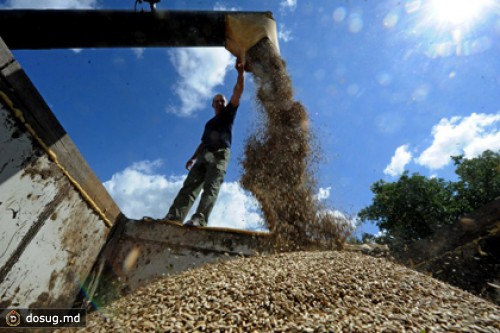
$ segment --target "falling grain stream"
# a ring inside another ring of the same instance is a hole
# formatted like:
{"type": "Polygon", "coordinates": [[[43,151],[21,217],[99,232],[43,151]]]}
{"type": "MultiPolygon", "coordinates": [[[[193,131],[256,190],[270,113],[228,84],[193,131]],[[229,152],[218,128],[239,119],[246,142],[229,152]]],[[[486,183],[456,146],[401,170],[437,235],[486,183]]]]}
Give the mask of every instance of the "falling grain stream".
{"type": "Polygon", "coordinates": [[[260,122],[255,132],[247,141],[243,163],[244,173],[241,180],[243,187],[251,192],[260,203],[267,226],[274,236],[275,247],[278,251],[305,249],[316,241],[329,241],[334,247],[339,247],[345,237],[345,231],[341,230],[342,224],[336,223],[334,216],[320,213],[321,209],[320,204],[315,198],[316,182],[312,171],[318,152],[310,132],[308,113],[301,103],[293,100],[292,83],[284,62],[268,39],[264,39],[248,51],[247,56],[257,87],[257,103],[260,107],[260,122]]]}
{"type": "Polygon", "coordinates": [[[371,257],[358,253],[339,251],[300,251],[316,240],[334,239],[338,247],[341,241],[338,229],[332,228],[332,222],[318,213],[321,207],[314,199],[315,183],[310,166],[313,151],[307,113],[301,104],[293,100],[292,84],[283,61],[266,38],[248,52],[248,59],[258,88],[257,99],[261,107],[262,126],[248,139],[243,161],[244,173],[241,184],[259,199],[268,228],[274,233],[278,251],[272,255],[238,259],[212,264],[160,279],[104,308],[89,315],[87,328],[81,332],[363,332],[500,332],[500,307],[425,275],[384,259],[371,257]]]}

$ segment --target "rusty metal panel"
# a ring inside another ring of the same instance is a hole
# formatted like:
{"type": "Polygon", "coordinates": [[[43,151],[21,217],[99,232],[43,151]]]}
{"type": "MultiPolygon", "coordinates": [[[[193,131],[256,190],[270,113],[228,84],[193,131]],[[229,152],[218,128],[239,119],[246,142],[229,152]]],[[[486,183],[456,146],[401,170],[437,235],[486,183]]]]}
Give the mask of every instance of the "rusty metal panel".
{"type": "Polygon", "coordinates": [[[270,251],[270,235],[266,233],[258,233],[220,228],[189,228],[166,222],[128,220],[125,225],[124,230],[110,253],[108,260],[114,271],[126,285],[128,290],[133,290],[161,276],[177,273],[206,264],[223,260],[227,260],[239,256],[250,256],[270,251]]]}
{"type": "Polygon", "coordinates": [[[29,135],[17,126],[18,124],[4,105],[0,103],[0,120],[2,127],[0,138],[1,146],[0,171],[0,307],[16,306],[25,307],[70,307],[79,290],[80,282],[90,270],[107,236],[108,228],[80,196],[63,174],[33,142],[29,135]]]}
{"type": "Polygon", "coordinates": [[[0,68],[0,307],[45,308],[66,308],[71,307],[83,281],[91,270],[110,232],[110,227],[121,215],[114,202],[88,166],[28,78],[0,40],[0,60],[4,62],[0,68]]]}
{"type": "Polygon", "coordinates": [[[0,121],[3,125],[0,131],[0,252],[0,267],[4,267],[12,256],[18,246],[34,226],[30,223],[35,220],[36,211],[29,210],[32,202],[36,202],[41,207],[45,207],[53,198],[51,189],[44,193],[45,188],[53,188],[53,184],[34,182],[26,173],[33,169],[29,165],[31,159],[36,159],[36,155],[42,153],[33,149],[33,145],[27,134],[19,129],[14,119],[4,105],[0,103],[0,121]]]}

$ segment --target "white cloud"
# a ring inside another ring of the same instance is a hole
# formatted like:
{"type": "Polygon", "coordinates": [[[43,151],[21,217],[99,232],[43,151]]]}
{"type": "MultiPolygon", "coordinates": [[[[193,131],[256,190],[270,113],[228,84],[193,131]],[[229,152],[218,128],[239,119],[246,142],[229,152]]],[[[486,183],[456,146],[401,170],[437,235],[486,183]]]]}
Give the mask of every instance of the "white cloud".
{"type": "Polygon", "coordinates": [[[218,2],[214,5],[214,11],[236,11],[241,10],[237,7],[227,7],[225,4],[218,2]]]}
{"type": "Polygon", "coordinates": [[[96,8],[98,4],[98,0],[33,0],[7,0],[3,8],[28,9],[89,9],[96,8]]]}
{"type": "Polygon", "coordinates": [[[132,51],[134,54],[138,59],[142,59],[144,56],[145,48],[132,48],[132,51]]]}
{"type": "Polygon", "coordinates": [[[478,156],[486,150],[498,151],[500,148],[500,132],[497,127],[497,129],[495,132],[491,132],[481,137],[477,138],[472,142],[465,146],[463,150],[465,158],[470,159],[478,156]]]}
{"type": "Polygon", "coordinates": [[[317,195],[316,196],[317,200],[320,201],[324,200],[330,197],[331,186],[326,188],[320,188],[317,195]]]}
{"type": "Polygon", "coordinates": [[[384,174],[389,175],[394,177],[399,175],[403,173],[405,167],[411,160],[412,156],[411,152],[408,151],[409,145],[402,145],[396,149],[395,153],[391,160],[390,164],[383,170],[384,174]]]}
{"type": "Polygon", "coordinates": [[[329,215],[333,217],[335,222],[340,226],[346,226],[350,231],[354,231],[356,228],[356,219],[354,218],[348,218],[345,214],[338,210],[337,210],[326,209],[319,212],[318,213],[319,216],[325,216],[329,215]]]}
{"type": "Polygon", "coordinates": [[[205,108],[210,107],[210,100],[214,92],[214,88],[219,85],[223,84],[226,72],[233,62],[231,54],[223,48],[181,48],[169,51],[170,60],[180,77],[174,88],[175,92],[179,97],[181,101],[181,106],[177,107],[169,106],[166,111],[181,116],[191,116],[198,110],[205,108]]]}
{"type": "Polygon", "coordinates": [[[168,198],[173,198],[185,179],[181,177],[166,177],[152,173],[154,169],[161,165],[161,161],[155,161],[153,162],[145,161],[136,163],[113,175],[110,180],[103,183],[105,187],[113,198],[122,211],[127,217],[136,219],[146,216],[162,217],[166,215],[170,202],[168,198]]]}
{"type": "MultiPolygon", "coordinates": [[[[187,175],[168,177],[155,172],[162,164],[161,160],[155,161],[143,161],[136,163],[113,175],[104,185],[119,207],[124,215],[133,219],[139,219],[145,216],[156,218],[163,218],[181,187],[187,175]]],[[[215,226],[254,230],[262,230],[263,221],[257,201],[240,187],[237,182],[229,182],[222,185],[218,199],[210,217],[209,226],[215,226]]],[[[187,217],[189,218],[197,206],[199,197],[187,217]]]]}
{"type": "Polygon", "coordinates": [[[281,0],[280,6],[282,10],[287,9],[293,11],[296,9],[297,5],[297,0],[283,0],[282,2],[281,0]]]}
{"type": "Polygon", "coordinates": [[[291,30],[286,29],[284,24],[280,24],[279,26],[278,35],[278,39],[283,41],[286,42],[287,42],[293,39],[291,30]]]}
{"type": "Polygon", "coordinates": [[[444,118],[436,125],[432,128],[433,142],[419,157],[415,159],[416,163],[431,169],[439,169],[447,165],[451,162],[450,156],[464,154],[466,158],[472,158],[477,156],[485,150],[488,149],[495,151],[500,149],[500,113],[494,114],[479,114],[473,113],[467,117],[453,117],[449,119],[444,118]]]}
{"type": "MultiPolygon", "coordinates": [[[[342,212],[338,210],[331,209],[324,206],[320,207],[318,213],[317,211],[317,216],[331,216],[336,224],[340,226],[347,226],[349,230],[353,231],[356,227],[356,219],[349,218],[342,212]]],[[[315,196],[316,200],[321,201],[328,199],[330,196],[331,191],[331,187],[324,188],[319,188],[318,192],[315,196]]]]}
{"type": "Polygon", "coordinates": [[[263,225],[264,221],[260,213],[260,207],[256,199],[241,188],[240,184],[236,182],[230,182],[226,183],[223,183],[216,203],[211,214],[210,221],[210,226],[215,226],[236,228],[254,230],[264,230],[263,225]]]}

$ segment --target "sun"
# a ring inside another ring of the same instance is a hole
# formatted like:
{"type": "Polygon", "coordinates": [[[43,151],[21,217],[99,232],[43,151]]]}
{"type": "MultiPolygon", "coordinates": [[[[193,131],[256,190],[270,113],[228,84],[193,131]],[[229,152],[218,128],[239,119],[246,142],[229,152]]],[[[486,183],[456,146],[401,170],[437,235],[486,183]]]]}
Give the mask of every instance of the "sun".
{"type": "Polygon", "coordinates": [[[492,0],[428,0],[428,13],[438,25],[444,25],[459,26],[466,25],[472,25],[482,17],[492,5],[492,0]]]}

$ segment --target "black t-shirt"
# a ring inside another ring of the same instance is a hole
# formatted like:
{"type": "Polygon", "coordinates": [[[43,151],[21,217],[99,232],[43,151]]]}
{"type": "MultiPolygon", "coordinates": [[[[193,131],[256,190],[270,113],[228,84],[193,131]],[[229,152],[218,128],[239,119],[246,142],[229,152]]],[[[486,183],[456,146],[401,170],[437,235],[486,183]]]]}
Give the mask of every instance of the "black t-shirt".
{"type": "Polygon", "coordinates": [[[229,102],[220,113],[208,121],[205,126],[204,132],[201,139],[204,147],[210,151],[214,151],[218,149],[231,147],[232,137],[232,129],[238,106],[234,106],[229,102]]]}

